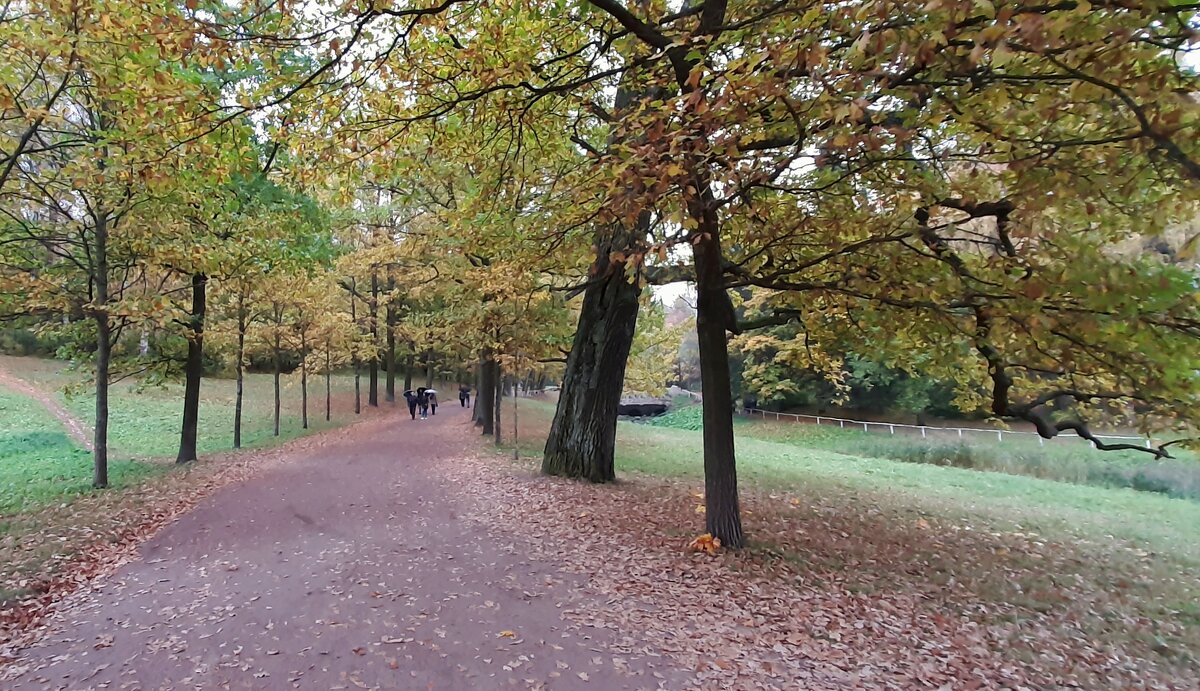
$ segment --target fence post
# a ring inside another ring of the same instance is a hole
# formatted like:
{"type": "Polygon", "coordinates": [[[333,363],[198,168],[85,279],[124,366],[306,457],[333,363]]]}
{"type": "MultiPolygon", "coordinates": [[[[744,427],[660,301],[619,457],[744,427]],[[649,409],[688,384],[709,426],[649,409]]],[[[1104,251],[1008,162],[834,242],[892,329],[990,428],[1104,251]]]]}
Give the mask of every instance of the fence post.
{"type": "Polygon", "coordinates": [[[998,440],[1002,442],[1003,437],[1002,436],[1002,432],[1001,430],[997,430],[998,440]]]}
{"type": "Polygon", "coordinates": [[[1039,433],[1038,437],[1039,443],[1040,446],[1044,446],[1044,439],[1039,433]]]}
{"type": "Polygon", "coordinates": [[[925,426],[921,426],[921,430],[922,438],[926,438],[926,430],[925,426]]]}
{"type": "Polygon", "coordinates": [[[776,419],[777,421],[781,419],[780,413],[777,410],[776,415],[776,419]]]}
{"type": "Polygon", "coordinates": [[[893,434],[895,433],[895,429],[894,425],[889,425],[890,433],[893,434]]]}
{"type": "Polygon", "coordinates": [[[957,430],[959,438],[961,439],[963,436],[963,430],[962,428],[958,428],[957,430]]]}
{"type": "Polygon", "coordinates": [[[868,423],[864,422],[863,421],[863,426],[864,432],[870,431],[868,429],[868,423]]]}
{"type": "Polygon", "coordinates": [[[840,427],[843,428],[844,428],[844,420],[840,420],[840,427]]]}
{"type": "Polygon", "coordinates": [[[821,418],[822,417],[818,416],[816,418],[816,424],[819,425],[821,424],[821,418]]]}

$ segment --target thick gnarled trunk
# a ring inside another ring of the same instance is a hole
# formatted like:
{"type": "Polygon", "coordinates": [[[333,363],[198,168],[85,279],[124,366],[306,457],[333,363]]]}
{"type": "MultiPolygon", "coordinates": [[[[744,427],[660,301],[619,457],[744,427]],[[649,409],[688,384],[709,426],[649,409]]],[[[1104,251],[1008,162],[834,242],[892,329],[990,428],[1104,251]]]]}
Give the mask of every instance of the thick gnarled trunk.
{"type": "Polygon", "coordinates": [[[544,452],[542,471],[547,474],[582,479],[598,483],[615,481],[614,455],[618,405],[621,396],[626,366],[633,340],[639,305],[640,287],[628,280],[621,264],[610,264],[608,250],[600,251],[592,270],[600,278],[585,290],[584,300],[553,421],[544,452]]]}

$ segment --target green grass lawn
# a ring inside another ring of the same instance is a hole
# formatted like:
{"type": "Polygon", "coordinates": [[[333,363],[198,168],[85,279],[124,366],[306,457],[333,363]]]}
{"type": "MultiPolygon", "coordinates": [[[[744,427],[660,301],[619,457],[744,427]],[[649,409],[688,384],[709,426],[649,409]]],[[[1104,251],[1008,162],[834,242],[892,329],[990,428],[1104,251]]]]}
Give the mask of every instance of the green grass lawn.
{"type": "MultiPolygon", "coordinates": [[[[0,387],[0,516],[27,510],[91,490],[91,455],[68,438],[59,422],[34,401],[0,387]]],[[[115,383],[110,390],[110,481],[118,489],[139,478],[168,469],[178,448],[182,408],[182,385],[140,388],[134,380],[115,383]]],[[[283,378],[280,438],[273,437],[272,402],[272,377],[267,374],[250,374],[245,381],[242,446],[262,447],[353,420],[353,377],[340,375],[333,378],[334,421],[325,422],[324,378],[312,377],[309,383],[309,430],[301,426],[299,377],[292,374],[283,378]]],[[[63,363],[42,359],[3,357],[0,366],[57,397],[67,410],[89,427],[95,422],[94,399],[80,383],[86,375],[72,371],[63,363]]],[[[198,441],[199,453],[208,454],[231,449],[236,382],[228,379],[206,378],[202,383],[198,441]]]]}
{"type": "MultiPolygon", "coordinates": [[[[820,582],[832,572],[847,590],[866,594],[884,591],[913,592],[983,626],[1006,633],[998,638],[1014,660],[1036,657],[1042,640],[1095,642],[1158,666],[1168,674],[1192,680],[1200,656],[1200,502],[1153,492],[1061,482],[1023,475],[899,461],[862,452],[864,444],[881,443],[801,426],[789,427],[739,422],[736,428],[737,465],[752,559],[781,559],[820,582]]],[[[702,432],[621,421],[618,426],[616,462],[619,477],[661,477],[682,481],[683,502],[703,489],[702,432]]],[[[554,409],[549,400],[521,399],[519,440],[522,453],[531,460],[539,457],[554,409]]],[[[701,530],[703,517],[695,516],[695,525],[681,528],[680,540],[701,530]]],[[[506,439],[511,442],[511,401],[505,401],[506,439]]]]}
{"type": "MultiPolygon", "coordinates": [[[[0,516],[12,514],[75,495],[91,491],[92,462],[90,453],[73,442],[60,423],[36,402],[24,396],[0,388],[0,516]]],[[[110,479],[114,487],[121,487],[157,470],[161,466],[133,461],[117,459],[110,464],[110,479]]]]}

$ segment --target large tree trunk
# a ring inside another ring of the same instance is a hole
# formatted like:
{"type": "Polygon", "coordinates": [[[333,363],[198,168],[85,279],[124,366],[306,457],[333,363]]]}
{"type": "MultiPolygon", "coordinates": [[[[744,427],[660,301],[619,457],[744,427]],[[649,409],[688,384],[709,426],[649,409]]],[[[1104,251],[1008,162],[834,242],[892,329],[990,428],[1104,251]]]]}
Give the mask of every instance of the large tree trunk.
{"type": "Polygon", "coordinates": [[[593,482],[610,482],[615,480],[614,455],[618,405],[620,400],[628,357],[631,349],[639,307],[640,288],[626,277],[623,264],[609,262],[610,251],[628,246],[629,233],[617,232],[598,245],[600,249],[591,270],[594,281],[585,291],[577,329],[569,356],[553,421],[544,452],[542,471],[547,474],[583,479],[593,482]]]}
{"type": "Polygon", "coordinates": [[[109,301],[107,248],[108,238],[108,218],[106,212],[99,212],[97,216],[94,253],[95,273],[93,280],[95,307],[93,315],[97,330],[97,342],[95,372],[95,389],[96,397],[93,460],[93,487],[105,489],[108,485],[108,448],[107,443],[109,416],[109,406],[108,401],[111,359],[112,335],[111,320],[107,310],[109,301]]]}
{"type": "Polygon", "coordinates": [[[371,297],[369,301],[369,311],[371,343],[372,347],[368,370],[369,381],[368,388],[368,405],[372,407],[378,407],[379,403],[378,394],[378,373],[379,369],[378,342],[378,298],[379,288],[377,275],[373,272],[371,278],[371,297]]]}
{"type": "Polygon", "coordinates": [[[699,194],[688,202],[689,213],[697,222],[693,245],[697,292],[697,329],[703,397],[703,438],[707,532],[720,539],[723,546],[741,548],[745,543],[738,498],[733,422],[733,404],[730,380],[727,333],[736,324],[733,308],[725,288],[718,220],[709,181],[705,175],[693,174],[692,181],[699,194]]]}
{"type": "Polygon", "coordinates": [[[180,444],[176,463],[186,463],[197,459],[197,445],[200,390],[203,370],[203,334],[206,311],[206,294],[207,276],[202,273],[194,273],[191,277],[192,301],[185,368],[185,382],[184,403],[180,444]]]}
{"type": "MultiPolygon", "coordinates": [[[[591,281],[586,289],[574,341],[568,359],[552,425],[544,451],[542,473],[599,482],[615,481],[614,455],[618,405],[622,392],[626,367],[633,340],[639,305],[640,287],[626,276],[624,262],[612,262],[613,252],[625,253],[642,245],[649,226],[650,216],[644,213],[632,227],[615,223],[599,228],[596,233],[596,257],[588,273],[591,281]]],[[[619,86],[613,105],[618,114],[625,113],[649,95],[619,86]]]]}
{"type": "Polygon", "coordinates": [[[496,397],[498,365],[488,352],[481,357],[480,370],[480,383],[476,399],[476,424],[482,427],[482,435],[486,436],[494,434],[495,428],[495,415],[494,410],[496,397]]]}

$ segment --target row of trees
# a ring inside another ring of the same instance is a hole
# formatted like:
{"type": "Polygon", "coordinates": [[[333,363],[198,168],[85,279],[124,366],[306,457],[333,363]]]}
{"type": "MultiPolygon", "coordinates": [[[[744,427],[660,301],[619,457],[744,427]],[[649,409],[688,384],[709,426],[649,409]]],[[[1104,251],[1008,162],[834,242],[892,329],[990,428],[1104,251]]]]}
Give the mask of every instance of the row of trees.
{"type": "Polygon", "coordinates": [[[729,337],[751,350],[758,330],[775,328],[771,359],[839,383],[851,353],[888,368],[950,383],[959,407],[1033,421],[1046,437],[1069,431],[1091,438],[1089,422],[1114,410],[1135,412],[1146,431],[1188,427],[1200,412],[1195,341],[1200,332],[1194,277],[1188,267],[1125,249],[1195,216],[1200,174],[1194,53],[1197,8],[1192,5],[954,0],[912,3],[708,0],[678,7],[652,2],[350,2],[332,4],[208,3],[133,8],[51,2],[6,11],[0,44],[7,51],[3,196],[6,310],[63,315],[95,336],[98,423],[114,337],[156,314],[178,320],[189,337],[185,422],[198,388],[207,281],[224,282],[240,261],[336,287],[337,305],[308,303],[295,314],[351,313],[351,359],[374,375],[383,364],[391,396],[399,360],[437,352],[447,363],[477,362],[484,411],[505,371],[564,365],[563,389],[542,464],[545,473],[612,481],[616,410],[631,353],[648,352],[635,336],[647,285],[686,279],[696,284],[696,334],[704,399],[707,530],[731,547],[743,545],[731,413],[729,337]],[[270,204],[238,191],[260,178],[293,192],[270,204]],[[158,296],[189,296],[182,308],[158,296]]]}

